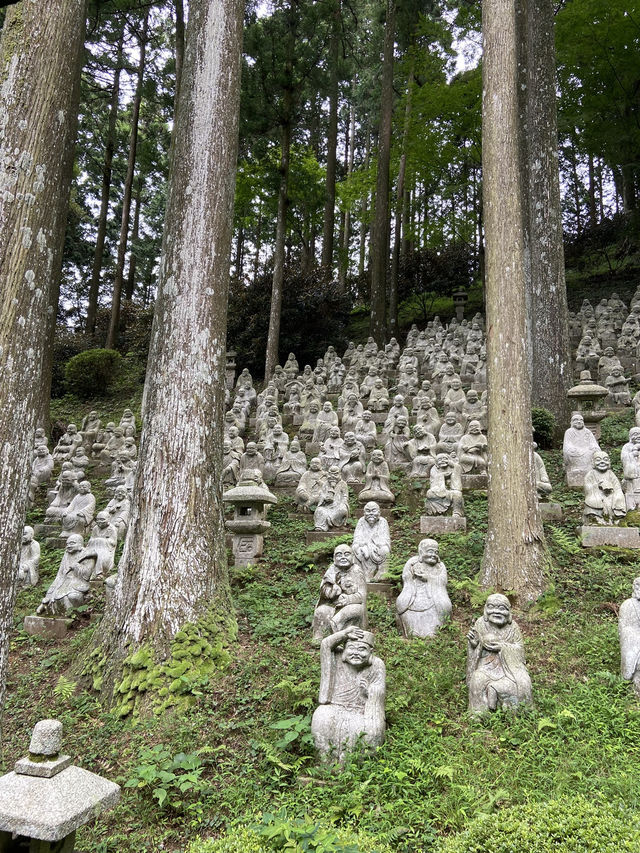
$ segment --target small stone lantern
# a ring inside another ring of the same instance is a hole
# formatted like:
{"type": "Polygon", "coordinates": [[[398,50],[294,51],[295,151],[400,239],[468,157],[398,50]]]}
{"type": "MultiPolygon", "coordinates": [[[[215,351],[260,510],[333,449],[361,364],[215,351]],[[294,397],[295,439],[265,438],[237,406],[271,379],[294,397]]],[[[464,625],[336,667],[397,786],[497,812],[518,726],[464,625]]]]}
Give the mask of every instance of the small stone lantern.
{"type": "Polygon", "coordinates": [[[256,469],[244,469],[237,485],[223,494],[223,501],[233,505],[234,511],[233,519],[226,521],[226,527],[232,534],[232,549],[236,567],[248,565],[263,554],[263,533],[272,526],[266,519],[267,504],[277,504],[277,499],[264,484],[260,471],[256,469]]]}
{"type": "Polygon", "coordinates": [[[73,853],[76,830],[100,813],[115,806],[120,799],[120,786],[98,775],[71,764],[71,757],[60,754],[62,738],[62,723],[56,720],[43,720],[36,724],[32,735],[28,756],[17,761],[14,770],[0,777],[0,853],[47,853],[54,850],[58,853],[73,853]]]}
{"type": "Polygon", "coordinates": [[[468,299],[467,293],[465,288],[461,287],[453,291],[452,295],[456,312],[456,317],[458,322],[462,322],[464,318],[464,309],[468,299]]]}
{"type": "Polygon", "coordinates": [[[593,433],[598,440],[601,433],[600,422],[607,414],[606,409],[599,407],[608,394],[608,390],[604,387],[593,382],[589,369],[580,372],[580,382],[568,391],[567,395],[573,407],[583,415],[585,424],[593,433]]]}

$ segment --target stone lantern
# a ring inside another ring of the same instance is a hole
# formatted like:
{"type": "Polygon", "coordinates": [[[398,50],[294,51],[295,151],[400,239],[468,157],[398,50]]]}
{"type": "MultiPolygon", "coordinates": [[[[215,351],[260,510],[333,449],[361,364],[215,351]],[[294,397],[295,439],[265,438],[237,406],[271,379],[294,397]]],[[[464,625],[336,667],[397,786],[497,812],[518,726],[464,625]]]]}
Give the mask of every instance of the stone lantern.
{"type": "Polygon", "coordinates": [[[452,295],[456,314],[457,321],[461,323],[464,318],[464,309],[468,298],[466,290],[463,286],[455,290],[452,295]]]}
{"type": "Polygon", "coordinates": [[[33,731],[28,756],[17,761],[14,770],[0,777],[0,852],[5,853],[51,853],[73,853],[76,830],[100,813],[115,806],[120,799],[120,787],[107,779],[72,764],[69,756],[61,755],[62,725],[58,720],[43,720],[36,725],[33,731]]]}
{"type": "Polygon", "coordinates": [[[260,471],[256,469],[245,469],[241,474],[237,485],[223,494],[223,501],[232,505],[234,510],[233,518],[226,522],[226,527],[232,534],[232,549],[236,566],[246,566],[263,554],[263,534],[271,525],[266,519],[267,504],[277,504],[277,497],[272,494],[264,483],[260,471]]]}
{"type": "Polygon", "coordinates": [[[585,424],[599,440],[601,433],[600,422],[606,415],[608,411],[600,406],[608,394],[608,389],[595,383],[591,378],[590,370],[583,370],[580,374],[580,381],[567,392],[569,400],[576,411],[583,415],[585,424]]]}

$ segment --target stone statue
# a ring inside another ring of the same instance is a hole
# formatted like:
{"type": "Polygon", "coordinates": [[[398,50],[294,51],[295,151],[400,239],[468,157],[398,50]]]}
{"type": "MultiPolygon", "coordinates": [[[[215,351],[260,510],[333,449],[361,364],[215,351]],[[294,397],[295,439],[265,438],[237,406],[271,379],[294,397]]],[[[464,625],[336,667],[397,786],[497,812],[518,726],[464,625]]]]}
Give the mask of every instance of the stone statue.
{"type": "Polygon", "coordinates": [[[383,381],[379,376],[374,383],[368,398],[368,409],[372,412],[384,412],[388,410],[390,402],[388,389],[384,386],[383,381]]]}
{"type": "Polygon", "coordinates": [[[390,489],[389,484],[390,473],[388,465],[380,449],[375,449],[372,454],[370,461],[367,467],[365,478],[364,487],[358,496],[358,501],[362,503],[373,501],[389,504],[395,502],[395,497],[390,489]]]}
{"type": "Polygon", "coordinates": [[[39,580],[39,565],[41,549],[39,544],[34,538],[34,529],[30,526],[25,526],[23,532],[18,572],[18,590],[36,586],[39,580]]]}
{"type": "Polygon", "coordinates": [[[101,427],[101,422],[96,411],[91,411],[83,420],[81,425],[82,441],[86,450],[90,452],[93,445],[96,442],[98,433],[101,427]]]}
{"type": "Polygon", "coordinates": [[[301,478],[307,471],[307,466],[306,457],[300,446],[299,440],[294,438],[291,442],[277,471],[274,483],[276,487],[296,487],[299,485],[301,478]]]}
{"type": "Polygon", "coordinates": [[[60,485],[56,494],[53,500],[47,509],[45,515],[45,522],[50,522],[61,518],[77,492],[77,486],[76,475],[72,469],[62,470],[60,477],[60,485]]]}
{"type": "Polygon", "coordinates": [[[314,526],[316,530],[327,531],[331,528],[338,528],[343,526],[349,515],[348,486],[341,476],[340,469],[336,466],[331,466],[328,471],[326,479],[323,483],[320,498],[314,513],[314,526]]]}
{"type": "Polygon", "coordinates": [[[108,422],[105,428],[98,431],[95,442],[91,448],[91,453],[93,457],[99,457],[101,453],[106,447],[113,435],[115,428],[115,422],[108,422]]]}
{"type": "Polygon", "coordinates": [[[324,491],[324,484],[327,478],[327,473],[322,467],[321,462],[319,457],[315,457],[310,460],[309,469],[301,475],[295,496],[295,500],[298,505],[308,510],[313,512],[320,501],[324,491]]]}
{"type": "Polygon", "coordinates": [[[107,505],[106,510],[111,524],[115,527],[117,534],[119,540],[124,540],[128,529],[131,511],[131,505],[127,493],[127,488],[124,486],[117,486],[114,493],[114,496],[107,505]]]}
{"type": "Polygon", "coordinates": [[[619,481],[611,469],[609,454],[600,450],[593,453],[592,469],[586,473],[584,480],[585,506],[583,513],[583,524],[588,525],[598,524],[603,525],[617,525],[626,515],[626,500],[619,481]]]}
{"type": "Polygon", "coordinates": [[[76,424],[70,423],[66,431],[60,439],[53,452],[54,461],[60,463],[69,459],[77,445],[82,442],[82,437],[78,432],[76,424]]]}
{"type": "Polygon", "coordinates": [[[257,444],[254,442],[247,442],[245,453],[241,456],[239,466],[239,477],[241,477],[244,470],[251,469],[258,469],[263,476],[265,464],[263,455],[258,450],[257,444]]]}
{"type": "Polygon", "coordinates": [[[118,453],[124,445],[125,438],[123,429],[119,426],[114,428],[111,436],[100,453],[99,458],[101,465],[110,466],[117,457],[118,453]]]}
{"type": "Polygon", "coordinates": [[[619,610],[618,624],[621,658],[621,676],[624,680],[632,682],[635,693],[640,697],[640,576],[633,581],[632,590],[632,597],[622,603],[619,610]]]}
{"type": "Polygon", "coordinates": [[[438,453],[444,453],[451,454],[457,452],[459,443],[463,433],[463,429],[461,423],[459,423],[455,412],[450,411],[445,414],[444,421],[439,431],[436,449],[438,453]]]}
{"type": "Polygon", "coordinates": [[[410,438],[410,434],[407,417],[401,415],[396,418],[389,434],[384,449],[384,456],[389,466],[390,470],[403,469],[408,471],[411,466],[411,461],[408,453],[407,446],[410,438]]]}
{"type": "Polygon", "coordinates": [[[424,479],[428,478],[431,469],[435,461],[434,455],[436,443],[434,436],[424,428],[423,424],[417,423],[413,431],[414,437],[407,443],[407,452],[412,464],[409,473],[410,478],[420,478],[424,479]]]}
{"type": "Polygon", "coordinates": [[[95,497],[91,492],[91,485],[89,481],[84,480],[78,484],[77,493],[72,500],[61,516],[62,528],[60,536],[66,538],[71,534],[78,534],[83,536],[93,519],[96,502],[95,497]]]}
{"type": "Polygon", "coordinates": [[[535,473],[537,495],[539,500],[547,500],[552,491],[552,487],[548,476],[544,462],[537,450],[538,444],[533,441],[533,450],[535,473]]]}
{"type": "Polygon", "coordinates": [[[361,418],[358,420],[355,431],[356,439],[362,443],[366,450],[371,450],[376,446],[377,435],[376,426],[373,420],[371,411],[367,409],[363,411],[361,418]]]}
{"type": "Polygon", "coordinates": [[[130,408],[126,408],[123,413],[119,426],[122,430],[125,437],[136,437],[136,423],[134,414],[130,408]]]}
{"type": "MultiPolygon", "coordinates": [[[[330,401],[326,401],[323,405],[323,409],[319,412],[316,420],[312,439],[313,443],[323,444],[329,436],[332,427],[338,428],[338,414],[333,410],[333,406],[330,401]]],[[[341,434],[338,429],[338,436],[341,434]]]]}
{"type": "Polygon", "coordinates": [[[468,423],[467,432],[460,440],[458,447],[458,456],[462,472],[465,474],[482,474],[486,473],[487,467],[487,439],[482,432],[480,421],[473,420],[468,423]]]}
{"type": "Polygon", "coordinates": [[[385,694],[386,676],[384,662],[373,654],[374,639],[372,634],[354,626],[324,638],[321,645],[321,677],[319,697],[319,705],[312,718],[311,729],[317,751],[324,759],[342,762],[347,752],[353,749],[360,737],[368,747],[375,748],[384,743],[385,729],[385,694]]]}
{"type": "Polygon", "coordinates": [[[640,506],[640,428],[634,427],[629,432],[629,441],[622,447],[621,454],[621,460],[623,471],[623,482],[622,486],[625,497],[627,510],[637,510],[640,506]]]}
{"type": "Polygon", "coordinates": [[[347,432],[345,435],[339,458],[338,465],[340,467],[343,479],[348,483],[362,483],[365,472],[365,450],[363,444],[356,439],[354,432],[347,432]]]}
{"type": "Polygon", "coordinates": [[[38,447],[43,446],[48,449],[48,440],[46,436],[44,428],[40,427],[35,430],[34,442],[34,446],[33,450],[35,455],[38,447]]]}
{"type": "Polygon", "coordinates": [[[340,466],[344,442],[340,434],[340,430],[338,426],[331,426],[329,433],[323,443],[320,458],[322,465],[326,470],[334,466],[340,466]]]}
{"type": "Polygon", "coordinates": [[[381,515],[379,505],[374,501],[369,501],[364,508],[364,515],[358,522],[355,529],[353,540],[353,552],[364,573],[367,582],[374,582],[380,579],[385,572],[389,555],[391,550],[391,540],[388,522],[381,515]]]}
{"type": "Polygon", "coordinates": [[[605,386],[608,390],[607,403],[611,405],[626,406],[631,405],[631,395],[629,389],[629,379],[624,377],[623,368],[619,365],[615,365],[605,380],[605,386]]]}
{"type": "Polygon", "coordinates": [[[122,447],[111,465],[111,474],[104,484],[106,489],[109,493],[115,490],[119,485],[124,485],[128,474],[136,463],[130,457],[122,447]]]}
{"type": "Polygon", "coordinates": [[[53,617],[64,616],[72,610],[84,603],[87,594],[90,588],[89,582],[93,571],[94,563],[93,559],[81,559],[83,552],[83,539],[81,535],[71,534],[67,540],[64,554],[57,574],[36,612],[38,616],[53,617]]]}
{"type": "Polygon", "coordinates": [[[315,608],[312,627],[314,640],[319,640],[328,633],[334,633],[350,626],[364,627],[366,623],[366,605],[367,593],[365,576],[361,567],[356,561],[352,548],[346,544],[337,546],[334,550],[333,561],[322,578],[319,598],[315,608]]]}
{"type": "Polygon", "coordinates": [[[32,471],[29,486],[29,504],[33,503],[38,487],[49,480],[54,466],[54,461],[46,445],[42,444],[36,448],[36,454],[32,464],[32,471]]]}
{"type": "Polygon", "coordinates": [[[430,474],[430,486],[426,493],[425,508],[428,516],[445,515],[451,511],[452,516],[463,517],[464,513],[464,504],[462,492],[461,466],[446,453],[438,453],[430,474]]]}
{"type": "Polygon", "coordinates": [[[239,456],[233,449],[231,443],[228,439],[224,439],[223,444],[223,451],[222,474],[221,478],[223,489],[232,488],[238,482],[239,474],[239,456]]]}
{"type": "Polygon", "coordinates": [[[571,418],[571,425],[564,434],[563,447],[563,459],[568,485],[575,487],[582,487],[585,474],[590,470],[593,454],[600,449],[597,440],[591,431],[585,427],[583,415],[575,411],[571,418]]]}
{"type": "Polygon", "coordinates": [[[102,511],[96,514],[95,522],[92,527],[90,537],[84,550],[82,560],[91,557],[94,561],[91,579],[106,576],[113,570],[115,553],[118,539],[117,530],[111,522],[107,511],[102,511]]]}
{"type": "Polygon", "coordinates": [[[450,616],[452,605],[447,592],[447,572],[444,564],[440,561],[438,543],[432,539],[422,539],[418,547],[418,555],[410,558],[405,564],[402,575],[403,588],[396,602],[396,608],[403,635],[407,637],[432,637],[450,616]]]}
{"type": "Polygon", "coordinates": [[[478,618],[468,634],[467,669],[467,684],[469,695],[469,711],[475,715],[500,708],[516,708],[519,704],[532,702],[531,682],[527,669],[522,635],[518,626],[512,619],[510,601],[502,594],[493,594],[487,598],[483,616],[478,618]]]}

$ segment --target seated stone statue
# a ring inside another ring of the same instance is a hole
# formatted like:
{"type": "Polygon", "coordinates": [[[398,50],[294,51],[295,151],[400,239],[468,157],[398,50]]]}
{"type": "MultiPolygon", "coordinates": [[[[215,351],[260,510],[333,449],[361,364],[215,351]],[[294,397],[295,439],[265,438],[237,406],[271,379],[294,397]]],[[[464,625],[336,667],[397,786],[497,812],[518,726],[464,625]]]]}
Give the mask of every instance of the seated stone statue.
{"type": "Polygon", "coordinates": [[[90,462],[83,444],[79,444],[74,450],[69,460],[73,468],[76,472],[78,474],[85,471],[90,462]]]}
{"type": "Polygon", "coordinates": [[[466,429],[470,420],[476,420],[480,422],[482,428],[486,430],[487,409],[484,403],[481,401],[477,391],[472,388],[467,392],[465,401],[462,407],[462,414],[464,419],[463,424],[466,429]]]}
{"type": "Polygon", "coordinates": [[[37,490],[39,486],[49,481],[54,465],[54,461],[46,445],[42,444],[36,448],[36,454],[32,464],[32,469],[29,486],[29,504],[33,503],[37,490]]]}
{"type": "Polygon", "coordinates": [[[366,469],[364,487],[358,495],[358,501],[362,503],[373,501],[387,504],[395,502],[395,497],[389,486],[389,482],[390,474],[389,467],[380,449],[377,449],[372,452],[371,459],[366,469]]]}
{"type": "Polygon", "coordinates": [[[227,438],[223,442],[223,451],[222,474],[221,478],[223,489],[233,488],[237,483],[239,475],[239,457],[237,453],[233,451],[231,443],[227,438]]]}
{"type": "Polygon", "coordinates": [[[459,442],[463,434],[462,424],[458,422],[455,412],[448,411],[446,414],[438,435],[438,441],[436,447],[436,452],[451,454],[457,452],[459,442]]]}
{"type": "Polygon", "coordinates": [[[533,445],[536,486],[538,500],[547,500],[551,494],[552,488],[546,469],[544,462],[537,450],[538,445],[534,441],[533,445]]]}
{"type": "Polygon", "coordinates": [[[480,422],[475,420],[470,421],[467,429],[467,433],[462,436],[458,445],[458,456],[462,472],[465,474],[484,474],[487,469],[487,439],[482,432],[480,422]]]}
{"type": "Polygon", "coordinates": [[[363,444],[356,439],[354,432],[347,432],[344,437],[343,443],[338,462],[338,467],[340,467],[342,477],[348,484],[355,483],[362,483],[365,472],[365,450],[363,444]]]}
{"type": "Polygon", "coordinates": [[[101,465],[110,466],[117,457],[119,451],[123,448],[125,439],[124,432],[120,426],[114,428],[113,433],[100,453],[99,458],[101,465]]]}
{"type": "Polygon", "coordinates": [[[622,488],[625,495],[627,510],[637,510],[640,506],[640,428],[634,427],[629,432],[629,441],[622,447],[621,454],[621,460],[623,471],[623,479],[622,488]]]}
{"type": "Polygon", "coordinates": [[[365,576],[360,566],[356,561],[353,551],[349,545],[338,545],[334,550],[333,561],[323,576],[320,586],[320,595],[314,611],[312,627],[314,640],[318,640],[329,633],[334,633],[352,625],[362,627],[366,624],[366,604],[367,592],[365,576]]]}
{"type": "Polygon", "coordinates": [[[130,408],[126,408],[123,413],[119,426],[122,430],[125,437],[136,437],[136,423],[134,414],[130,408]]]}
{"type": "Polygon", "coordinates": [[[633,581],[632,592],[632,597],[622,603],[619,610],[618,624],[621,659],[621,676],[624,680],[632,682],[635,693],[640,697],[640,576],[633,581]]]}
{"type": "Polygon", "coordinates": [[[63,557],[57,574],[36,611],[37,615],[48,617],[57,617],[64,616],[75,608],[83,604],[90,588],[89,582],[93,571],[94,559],[81,559],[83,552],[83,539],[81,535],[71,534],[67,540],[63,557]]]}
{"type": "Polygon", "coordinates": [[[407,417],[401,415],[396,418],[391,430],[388,434],[386,443],[384,449],[384,456],[389,466],[390,471],[399,469],[408,471],[411,466],[411,460],[408,454],[408,443],[410,438],[410,434],[407,417]]]}
{"type": "Polygon", "coordinates": [[[389,408],[390,402],[388,389],[385,387],[382,379],[379,376],[375,381],[368,399],[368,409],[372,412],[386,412],[389,408]]]}
{"type": "Polygon", "coordinates": [[[341,436],[339,426],[332,426],[322,446],[322,450],[320,454],[320,458],[323,468],[328,471],[331,467],[340,465],[344,443],[344,441],[341,436]]]}
{"type": "Polygon", "coordinates": [[[331,528],[337,528],[342,527],[349,516],[348,486],[341,476],[340,470],[337,466],[333,466],[328,470],[326,479],[323,483],[320,498],[314,513],[314,526],[316,530],[327,531],[331,528]]]}
{"type": "Polygon", "coordinates": [[[349,393],[342,411],[341,420],[341,427],[343,434],[351,431],[355,431],[356,426],[362,415],[364,409],[358,397],[355,393],[349,393]]]}
{"type": "Polygon", "coordinates": [[[404,637],[432,637],[450,616],[452,609],[452,605],[447,592],[447,571],[439,556],[438,543],[432,539],[422,539],[418,547],[418,555],[410,558],[405,564],[402,576],[403,588],[396,601],[396,609],[404,637]]]}
{"type": "Polygon", "coordinates": [[[93,458],[98,457],[108,444],[113,435],[115,428],[115,422],[108,422],[105,428],[98,431],[95,441],[91,448],[91,454],[93,458]]]}
{"type": "Polygon", "coordinates": [[[36,586],[39,580],[39,565],[41,549],[39,544],[34,538],[34,529],[30,526],[25,526],[23,532],[18,572],[18,590],[36,586]]]}
{"type": "Polygon", "coordinates": [[[43,446],[48,449],[48,440],[45,433],[44,429],[40,427],[35,430],[34,445],[33,452],[35,457],[38,447],[43,446]]]}
{"type": "Polygon", "coordinates": [[[404,397],[398,394],[394,398],[393,406],[390,408],[382,430],[383,432],[388,434],[392,432],[398,418],[403,417],[408,423],[409,414],[404,402],[404,397]]]}
{"type": "Polygon", "coordinates": [[[87,529],[93,520],[96,502],[95,497],[91,492],[91,485],[89,481],[84,480],[79,483],[77,489],[77,493],[61,516],[62,528],[59,536],[66,538],[72,534],[84,535],[87,529]]]}
{"type": "MultiPolygon", "coordinates": [[[[326,401],[323,405],[322,409],[318,414],[315,424],[312,440],[314,443],[321,444],[329,437],[330,432],[333,427],[338,427],[338,414],[333,410],[333,406],[330,401],[326,401]]],[[[338,436],[340,434],[338,429],[338,436]]]]}
{"type": "Polygon", "coordinates": [[[106,509],[110,522],[116,529],[117,535],[119,540],[124,540],[128,529],[131,511],[131,505],[127,493],[127,488],[124,486],[117,486],[114,493],[114,496],[107,505],[106,509]]]}
{"type": "Polygon", "coordinates": [[[443,405],[445,412],[452,411],[457,413],[461,413],[466,402],[466,396],[462,386],[461,380],[458,376],[454,376],[444,398],[443,405]]]}
{"type": "Polygon", "coordinates": [[[107,575],[113,570],[115,553],[118,539],[117,530],[111,522],[109,514],[104,510],[96,514],[95,522],[92,527],[90,537],[84,550],[82,559],[93,558],[93,566],[91,580],[107,575]]]}
{"type": "Polygon", "coordinates": [[[374,582],[380,579],[386,569],[388,559],[391,549],[391,540],[388,522],[381,515],[379,505],[374,501],[368,501],[364,508],[364,515],[358,522],[355,529],[353,540],[353,552],[364,573],[367,582],[374,582]]]}
{"type": "Polygon", "coordinates": [[[411,461],[411,468],[409,472],[410,478],[418,478],[425,479],[429,477],[430,470],[435,462],[435,451],[436,441],[433,435],[424,428],[422,424],[418,423],[414,428],[413,432],[414,436],[407,444],[407,453],[411,461]]]}
{"type": "Polygon", "coordinates": [[[436,408],[429,400],[423,399],[420,403],[416,415],[416,424],[420,424],[427,432],[431,433],[434,437],[438,436],[441,426],[441,421],[436,408]]]}
{"type": "Polygon", "coordinates": [[[575,411],[571,418],[571,427],[565,431],[563,443],[563,460],[569,486],[582,486],[585,474],[590,470],[594,452],[600,449],[597,440],[591,431],[585,427],[583,415],[575,411]]]}
{"type": "Polygon", "coordinates": [[[430,516],[445,515],[451,512],[452,516],[462,517],[464,513],[464,506],[460,465],[447,454],[441,453],[436,455],[435,463],[430,472],[430,486],[426,494],[425,506],[426,514],[430,516]]]}
{"type": "Polygon", "coordinates": [[[598,524],[603,525],[617,525],[626,515],[626,504],[625,497],[618,479],[611,468],[609,455],[603,451],[598,451],[593,454],[592,469],[585,474],[584,483],[585,505],[583,513],[583,524],[588,525],[598,524]]]}
{"type": "Polygon", "coordinates": [[[104,484],[108,492],[112,492],[117,487],[125,484],[127,476],[136,462],[131,459],[124,449],[121,449],[111,464],[111,472],[110,477],[106,480],[104,484]]]}
{"type": "Polygon", "coordinates": [[[296,503],[303,508],[313,512],[319,503],[324,492],[324,485],[327,478],[327,473],[322,467],[319,457],[314,457],[310,461],[308,470],[301,475],[295,496],[296,503]]]}
{"type": "Polygon", "coordinates": [[[45,515],[45,521],[49,523],[61,518],[77,492],[77,482],[75,472],[71,469],[66,469],[61,472],[60,477],[60,485],[56,494],[53,500],[47,509],[45,515]]]}
{"type": "Polygon", "coordinates": [[[301,442],[306,441],[311,441],[313,437],[320,409],[320,403],[316,400],[311,400],[306,411],[304,413],[302,426],[301,424],[298,435],[301,442]]]}
{"type": "Polygon", "coordinates": [[[376,446],[377,435],[376,426],[373,420],[371,411],[367,409],[363,411],[361,418],[358,420],[355,431],[356,439],[362,443],[366,450],[371,450],[376,446]]]}
{"type": "Polygon", "coordinates": [[[258,469],[263,476],[265,464],[264,456],[258,450],[257,444],[254,442],[247,442],[246,449],[240,459],[239,466],[240,469],[239,474],[240,477],[245,469],[258,469]]]}
{"type": "Polygon", "coordinates": [[[311,729],[317,751],[323,759],[342,762],[348,751],[352,750],[360,737],[370,748],[376,748],[384,742],[385,730],[385,692],[386,676],[384,662],[373,654],[374,640],[373,635],[358,628],[352,627],[326,637],[321,643],[321,675],[319,705],[312,718],[311,729]]]}
{"type": "Polygon", "coordinates": [[[298,439],[293,439],[276,473],[274,484],[277,487],[298,487],[301,477],[307,472],[307,466],[306,457],[300,446],[298,439]]]}
{"type": "Polygon", "coordinates": [[[493,594],[487,598],[483,616],[478,618],[468,634],[467,669],[467,684],[469,696],[469,710],[473,715],[495,710],[501,707],[515,709],[519,704],[532,702],[531,680],[528,674],[521,631],[512,618],[510,602],[503,594],[493,594]]]}
{"type": "Polygon", "coordinates": [[[83,419],[81,427],[82,442],[86,450],[90,452],[92,447],[96,440],[101,427],[101,421],[96,411],[92,411],[83,419]]]}
{"type": "Polygon", "coordinates": [[[60,463],[69,459],[77,445],[82,442],[82,437],[78,432],[76,424],[70,423],[67,428],[66,432],[61,437],[52,454],[55,462],[60,463]]]}
{"type": "Polygon", "coordinates": [[[605,385],[608,391],[606,402],[610,405],[627,406],[631,404],[631,395],[629,389],[629,384],[630,380],[624,376],[623,369],[620,365],[615,365],[605,380],[605,385]]]}

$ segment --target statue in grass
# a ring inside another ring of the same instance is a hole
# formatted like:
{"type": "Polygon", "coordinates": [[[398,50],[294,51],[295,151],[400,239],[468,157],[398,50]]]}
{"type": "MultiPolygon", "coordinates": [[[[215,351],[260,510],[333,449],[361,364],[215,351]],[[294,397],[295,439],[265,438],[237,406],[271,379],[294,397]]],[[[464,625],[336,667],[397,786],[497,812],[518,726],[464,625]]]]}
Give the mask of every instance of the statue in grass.
{"type": "Polygon", "coordinates": [[[402,575],[403,588],[395,603],[401,629],[404,637],[419,637],[423,638],[433,636],[450,616],[452,607],[447,591],[447,573],[444,563],[440,560],[438,543],[434,540],[426,538],[419,543],[417,556],[411,557],[405,564],[402,575]]]}
{"type": "Polygon", "coordinates": [[[56,577],[48,589],[36,612],[38,616],[51,617],[57,617],[64,616],[84,603],[90,588],[90,580],[92,576],[95,562],[94,558],[84,559],[83,536],[73,533],[68,536],[63,557],[56,577]]]}
{"type": "Polygon", "coordinates": [[[340,469],[336,466],[331,466],[327,472],[326,479],[322,482],[320,498],[314,512],[314,529],[320,531],[328,531],[332,528],[339,528],[343,526],[349,516],[349,495],[347,483],[342,478],[340,469]]]}
{"type": "Polygon", "coordinates": [[[380,506],[374,501],[370,501],[364,505],[363,516],[358,522],[354,531],[353,544],[353,551],[356,559],[362,568],[367,582],[374,582],[379,580],[385,572],[389,555],[391,550],[391,542],[389,526],[387,520],[381,516],[380,506]]]}
{"type": "Polygon", "coordinates": [[[619,610],[618,624],[621,658],[621,678],[632,683],[635,693],[640,697],[640,576],[633,580],[632,591],[632,597],[622,603],[619,610]]]}
{"type": "Polygon", "coordinates": [[[583,513],[583,524],[588,525],[617,525],[626,517],[626,499],[618,478],[611,469],[610,457],[605,451],[598,451],[593,454],[591,470],[587,472],[584,478],[585,507],[583,513]]]}
{"type": "Polygon", "coordinates": [[[469,711],[475,715],[503,708],[515,709],[522,704],[533,702],[531,682],[527,669],[522,634],[517,624],[513,621],[510,602],[503,594],[493,594],[488,597],[485,604],[483,616],[479,617],[468,633],[467,670],[466,678],[469,697],[469,711]]]}
{"type": "Polygon", "coordinates": [[[318,707],[312,716],[311,729],[317,751],[324,760],[342,762],[348,752],[354,748],[359,740],[373,750],[384,742],[386,724],[385,714],[386,671],[383,661],[374,655],[374,638],[371,633],[356,627],[350,627],[325,638],[320,645],[321,675],[318,707]]]}
{"type": "Polygon", "coordinates": [[[622,486],[625,496],[627,510],[637,510],[640,506],[640,428],[634,427],[629,430],[629,441],[623,445],[621,452],[621,460],[623,472],[623,482],[622,486]]]}
{"type": "Polygon", "coordinates": [[[24,527],[22,539],[18,573],[18,590],[36,586],[39,580],[39,564],[41,551],[39,543],[34,538],[34,531],[32,527],[28,525],[24,527]]]}
{"type": "Polygon", "coordinates": [[[315,608],[312,627],[314,640],[319,641],[327,634],[341,631],[350,626],[364,627],[366,623],[366,608],[367,592],[365,576],[362,569],[356,560],[353,550],[349,545],[343,544],[334,549],[333,561],[323,576],[320,587],[320,595],[315,608]]]}

